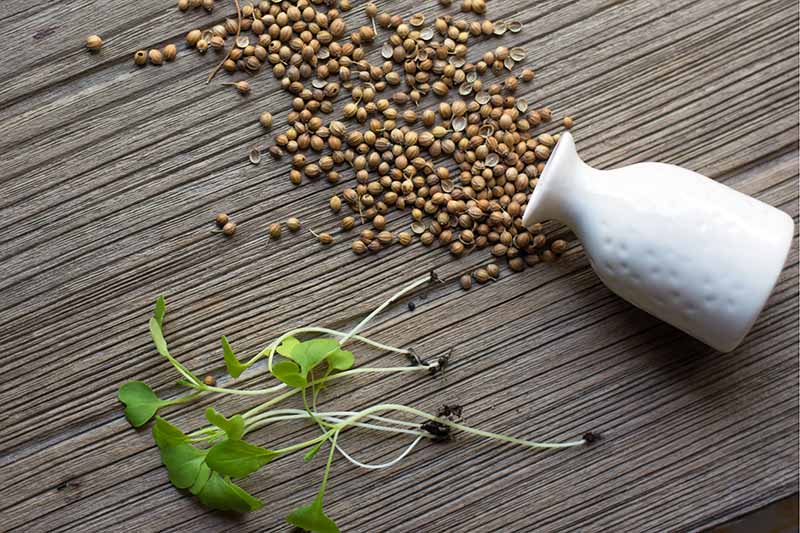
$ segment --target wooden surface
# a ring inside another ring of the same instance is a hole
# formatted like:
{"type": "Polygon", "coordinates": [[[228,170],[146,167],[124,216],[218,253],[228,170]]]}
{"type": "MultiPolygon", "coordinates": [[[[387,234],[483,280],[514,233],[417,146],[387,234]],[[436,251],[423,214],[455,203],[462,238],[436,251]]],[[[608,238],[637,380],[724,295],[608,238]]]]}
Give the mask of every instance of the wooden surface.
{"type": "MultiPolygon", "coordinates": [[[[149,344],[146,323],[154,298],[163,291],[170,305],[166,331],[174,354],[198,373],[223,375],[218,337],[225,333],[240,353],[252,353],[283,331],[301,324],[351,325],[392,290],[436,267],[446,276],[487,260],[483,252],[454,263],[444,248],[396,247],[368,259],[352,256],[345,238],[325,249],[304,233],[267,244],[266,225],[295,214],[317,231],[334,228],[336,219],[325,206],[330,190],[324,182],[289,185],[285,164],[246,162],[247,147],[264,139],[256,115],[270,109],[280,132],[289,100],[268,72],[253,79],[253,94],[246,98],[203,81],[215,60],[185,51],[181,35],[226,15],[181,14],[170,0],[52,2],[5,0],[0,7],[5,60],[0,63],[0,216],[5,226],[0,238],[0,377],[0,529],[7,531],[288,531],[284,516],[318,490],[320,460],[305,465],[300,457],[283,458],[243,484],[267,503],[264,509],[238,519],[207,512],[170,485],[148,432],[131,430],[114,395],[123,381],[142,378],[164,395],[176,395],[175,375],[149,344]],[[181,41],[178,61],[163,67],[134,68],[131,53],[167,41],[181,41]],[[209,233],[214,213],[230,211],[240,223],[235,239],[209,233]],[[96,57],[81,47],[89,33],[101,33],[107,44],[96,57]]],[[[687,531],[705,529],[798,491],[798,241],[765,311],[740,349],[722,356],[615,298],[594,276],[578,244],[556,265],[542,265],[464,293],[454,282],[416,292],[416,311],[395,304],[368,333],[432,356],[455,347],[445,380],[410,376],[352,379],[328,391],[325,405],[353,408],[390,400],[433,410],[445,402],[463,404],[469,425],[529,438],[568,439],[592,429],[604,440],[591,448],[541,454],[462,436],[449,445],[423,445],[395,469],[365,473],[337,457],[325,505],[345,532],[687,531]]],[[[472,50],[523,42],[538,76],[527,96],[577,120],[574,133],[583,158],[601,169],[650,159],[689,167],[798,216],[798,3],[790,0],[559,1],[489,1],[489,17],[523,19],[525,32],[479,43],[472,50]]],[[[366,460],[386,460],[406,442],[355,432],[345,438],[347,450],[366,460]]],[[[249,402],[208,397],[197,404],[173,408],[167,416],[184,428],[196,427],[207,403],[231,413],[249,402]]],[[[255,436],[282,441],[315,432],[289,424],[255,436]]],[[[397,357],[361,349],[358,363],[385,366],[402,362],[397,357]]],[[[379,2],[406,16],[413,2],[379,2]]],[[[434,1],[422,5],[428,16],[441,11],[434,1]]],[[[359,8],[349,16],[356,25],[364,20],[359,8]]],[[[393,215],[395,229],[409,219],[393,215]]]]}

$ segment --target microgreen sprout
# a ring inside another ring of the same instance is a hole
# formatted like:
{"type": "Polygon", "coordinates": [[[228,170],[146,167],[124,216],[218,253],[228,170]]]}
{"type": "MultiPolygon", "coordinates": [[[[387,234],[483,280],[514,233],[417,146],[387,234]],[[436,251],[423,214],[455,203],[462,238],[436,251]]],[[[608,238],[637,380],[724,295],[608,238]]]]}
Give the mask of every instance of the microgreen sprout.
{"type": "Polygon", "coordinates": [[[439,279],[432,273],[411,283],[393,295],[347,332],[320,327],[301,327],[283,334],[250,359],[243,362],[236,356],[226,336],[221,339],[224,363],[230,376],[236,380],[262,359],[266,358],[266,369],[276,382],[270,387],[259,389],[210,385],[201,380],[170,353],[163,331],[166,306],[165,298],[159,297],[148,326],[157,352],[172,365],[182,378],[177,382],[193,391],[173,399],[161,399],[142,381],[130,381],[120,387],[118,397],[125,405],[125,416],[134,427],[141,427],[155,416],[152,432],[170,481],[176,488],[189,490],[206,507],[222,511],[245,512],[259,509],[264,504],[231,480],[246,477],[284,455],[302,451],[307,461],[328,444],[327,459],[318,493],[312,502],[293,511],[286,517],[289,523],[305,530],[320,533],[338,533],[338,526],[323,512],[323,501],[336,451],[352,464],[365,469],[389,468],[402,460],[422,441],[439,442],[448,441],[454,431],[526,447],[541,449],[568,448],[596,441],[597,436],[589,432],[579,439],[560,443],[536,442],[472,428],[461,423],[462,406],[444,406],[435,415],[401,404],[377,404],[359,411],[323,411],[316,406],[320,392],[334,381],[359,374],[442,373],[453,350],[440,357],[428,360],[421,358],[412,349],[396,348],[358,335],[375,316],[395,301],[422,285],[439,279]],[[210,425],[186,433],[156,414],[161,408],[192,401],[204,394],[224,394],[263,398],[262,402],[248,410],[227,417],[210,406],[204,415],[210,425]],[[347,430],[356,427],[412,439],[396,458],[380,464],[368,464],[357,460],[343,449],[340,439],[347,430]],[[276,449],[263,447],[244,440],[247,435],[267,425],[287,421],[311,422],[319,428],[321,434],[307,440],[276,449]],[[357,341],[386,352],[403,355],[410,361],[410,366],[354,368],[355,355],[343,345],[357,341]],[[276,408],[294,395],[301,395],[303,408],[276,408]],[[391,412],[413,417],[414,421],[387,416],[391,412]],[[305,340],[299,338],[309,334],[322,335],[305,340]]]}

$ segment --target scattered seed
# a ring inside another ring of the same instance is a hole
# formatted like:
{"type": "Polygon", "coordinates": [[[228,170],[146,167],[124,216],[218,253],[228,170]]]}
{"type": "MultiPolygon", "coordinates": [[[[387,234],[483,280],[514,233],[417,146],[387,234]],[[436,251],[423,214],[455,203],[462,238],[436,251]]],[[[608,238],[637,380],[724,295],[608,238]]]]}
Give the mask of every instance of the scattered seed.
{"type": "Polygon", "coordinates": [[[521,47],[515,47],[511,49],[509,55],[513,60],[518,62],[523,60],[527,57],[527,53],[525,49],[521,47]]]}
{"type": "Polygon", "coordinates": [[[268,232],[270,240],[275,240],[280,238],[282,231],[280,223],[273,223],[269,225],[268,232]]]}
{"type": "Polygon", "coordinates": [[[235,87],[238,92],[243,95],[248,95],[251,89],[249,83],[243,80],[233,83],[226,83],[222,85],[235,87]]]}
{"type": "Polygon", "coordinates": [[[483,268],[480,268],[475,271],[474,275],[477,282],[481,284],[485,283],[491,279],[491,277],[487,269],[483,268]]]}
{"type": "Polygon", "coordinates": [[[177,47],[173,44],[167,44],[162,50],[162,56],[165,61],[171,62],[175,60],[177,56],[177,47]]]}
{"type": "Polygon", "coordinates": [[[568,129],[573,127],[574,123],[573,119],[569,116],[565,116],[563,119],[563,126],[568,129]]]}
{"type": "Polygon", "coordinates": [[[229,221],[224,224],[222,228],[222,232],[227,236],[233,236],[236,230],[237,226],[235,222],[229,221]]]}
{"type": "Polygon", "coordinates": [[[230,221],[229,216],[225,213],[219,213],[215,218],[215,223],[220,227],[222,227],[230,221]]]}
{"type": "Polygon", "coordinates": [[[137,65],[142,66],[146,64],[148,59],[147,51],[143,50],[138,50],[134,55],[134,63],[137,65]]]}
{"type": "Polygon", "coordinates": [[[203,383],[208,386],[215,386],[216,384],[216,380],[214,376],[210,375],[206,375],[203,379],[203,383]]]}
{"type": "Polygon", "coordinates": [[[425,20],[425,18],[424,14],[420,13],[412,15],[409,19],[409,24],[414,27],[420,27],[424,24],[425,20]]]}
{"type": "Polygon", "coordinates": [[[103,44],[102,40],[99,36],[95,35],[91,35],[86,38],[86,47],[92,52],[98,52],[101,48],[103,44]]]}
{"type": "Polygon", "coordinates": [[[550,249],[553,253],[558,254],[562,254],[566,250],[567,246],[567,241],[559,239],[554,241],[551,245],[550,249]]]}
{"type": "Polygon", "coordinates": [[[329,233],[323,232],[318,235],[318,240],[321,244],[326,245],[330,244],[333,242],[333,238],[329,233]]]}
{"type": "Polygon", "coordinates": [[[514,20],[516,21],[512,21],[508,22],[507,26],[508,30],[509,31],[513,33],[517,33],[521,31],[523,27],[522,23],[518,21],[514,20]]]}
{"type": "Polygon", "coordinates": [[[249,152],[249,160],[252,164],[257,165],[260,163],[261,159],[261,153],[259,148],[257,147],[252,147],[249,152]]]}
{"type": "Polygon", "coordinates": [[[156,49],[152,49],[148,51],[148,58],[150,63],[154,65],[159,66],[163,64],[163,58],[162,53],[156,49]]]}
{"type": "Polygon", "coordinates": [[[360,240],[356,240],[351,243],[351,248],[354,253],[358,254],[362,254],[366,252],[367,250],[367,245],[363,242],[360,240]]]}
{"type": "Polygon", "coordinates": [[[414,221],[411,226],[412,232],[418,235],[419,235],[426,231],[426,227],[424,223],[420,221],[414,221]]]}
{"type": "Polygon", "coordinates": [[[506,23],[502,21],[499,21],[494,23],[494,34],[499,36],[505,34],[505,33],[508,28],[506,23]]]}
{"type": "Polygon", "coordinates": [[[462,288],[462,289],[467,290],[471,289],[472,285],[472,279],[470,275],[469,274],[465,274],[460,277],[460,284],[462,288]]]}
{"type": "Polygon", "coordinates": [[[337,213],[340,211],[341,207],[341,202],[340,198],[336,195],[335,195],[330,198],[329,203],[331,210],[337,213]]]}
{"type": "Polygon", "coordinates": [[[287,227],[291,232],[295,232],[299,230],[301,226],[301,223],[299,219],[294,217],[291,217],[287,219],[286,223],[287,227]]]}
{"type": "Polygon", "coordinates": [[[259,117],[259,121],[263,128],[267,130],[271,129],[273,120],[271,113],[265,111],[261,113],[259,117]]]}

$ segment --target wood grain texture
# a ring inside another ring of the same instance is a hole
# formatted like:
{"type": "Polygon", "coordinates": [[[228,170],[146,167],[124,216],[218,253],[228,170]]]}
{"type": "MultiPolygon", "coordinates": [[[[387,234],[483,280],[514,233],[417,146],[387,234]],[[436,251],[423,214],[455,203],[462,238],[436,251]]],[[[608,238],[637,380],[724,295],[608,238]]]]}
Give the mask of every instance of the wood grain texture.
{"type": "MultiPolygon", "coordinates": [[[[299,325],[351,326],[391,291],[434,268],[447,278],[488,260],[481,252],[453,262],[446,250],[415,245],[365,258],[353,257],[344,234],[333,247],[322,248],[301,233],[267,244],[266,224],[295,214],[311,229],[331,229],[338,220],[325,206],[332,189],[322,183],[288,184],[286,163],[249,165],[247,147],[266,140],[256,116],[269,109],[280,132],[290,100],[269,73],[258,74],[248,99],[203,80],[215,61],[179,47],[178,61],[160,68],[134,68],[132,51],[176,40],[195,26],[213,24],[231,13],[220,1],[213,15],[179,13],[171,0],[53,2],[8,0],[0,4],[0,25],[11,61],[0,62],[0,217],[6,223],[0,239],[0,369],[5,381],[0,393],[0,510],[3,531],[289,531],[282,517],[314,494],[321,471],[298,457],[285,458],[244,482],[246,488],[267,502],[265,509],[239,519],[208,512],[169,485],[148,431],[131,430],[114,395],[124,380],[144,379],[163,395],[178,394],[174,376],[150,346],[146,322],[154,296],[165,292],[169,302],[167,333],[172,351],[196,372],[223,375],[218,337],[225,333],[240,353],[255,352],[281,332],[299,325]],[[241,225],[234,240],[209,233],[211,219],[217,211],[231,212],[241,225]],[[82,39],[91,32],[103,35],[106,45],[98,56],[85,53],[82,39]]],[[[348,379],[327,392],[325,406],[350,409],[390,400],[434,411],[440,403],[461,403],[470,425],[529,438],[567,439],[591,429],[605,436],[594,448],[539,454],[463,436],[450,445],[422,445],[402,464],[386,471],[364,472],[336,458],[327,507],[345,532],[697,531],[725,521],[798,491],[798,238],[766,310],[740,349],[723,356],[633,308],[601,286],[577,243],[555,265],[542,265],[464,293],[454,282],[418,290],[413,313],[402,303],[391,307],[368,331],[374,337],[436,356],[454,347],[452,366],[443,380],[410,376],[348,379]]],[[[601,169],[652,159],[689,167],[776,206],[798,220],[798,4],[788,0],[525,2],[489,2],[489,17],[524,20],[526,31],[473,45],[476,54],[500,44],[525,46],[538,78],[523,90],[530,102],[576,118],[575,134],[582,157],[601,169]]],[[[347,450],[365,461],[387,460],[405,441],[354,431],[343,440],[347,450]]],[[[253,402],[210,397],[169,411],[170,419],[187,428],[198,425],[205,404],[231,413],[253,402]]],[[[379,3],[404,16],[420,9],[430,17],[442,11],[434,0],[379,3]]],[[[286,425],[270,429],[269,440],[284,441],[315,433],[311,427],[286,425]]],[[[397,357],[366,349],[357,353],[360,364],[397,365],[397,357]]],[[[352,25],[366,22],[359,6],[347,15],[352,25]]],[[[407,225],[406,215],[389,216],[393,230],[407,225]]]]}

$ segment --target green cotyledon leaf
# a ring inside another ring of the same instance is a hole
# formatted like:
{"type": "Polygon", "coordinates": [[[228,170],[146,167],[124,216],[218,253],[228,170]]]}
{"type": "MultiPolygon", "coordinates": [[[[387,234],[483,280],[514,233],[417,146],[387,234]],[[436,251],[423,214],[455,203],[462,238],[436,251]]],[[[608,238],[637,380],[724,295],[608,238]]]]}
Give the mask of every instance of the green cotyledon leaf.
{"type": "Polygon", "coordinates": [[[300,366],[300,372],[306,379],[309,372],[328,357],[332,353],[340,349],[340,345],[335,339],[325,338],[318,338],[299,343],[293,346],[290,358],[300,366]]]}
{"type": "Polygon", "coordinates": [[[118,392],[118,398],[125,406],[125,416],[132,426],[137,427],[141,427],[154,416],[159,408],[169,404],[169,402],[159,399],[149,386],[143,382],[139,381],[129,381],[122,385],[118,392]]]}
{"type": "Polygon", "coordinates": [[[206,462],[211,469],[224,475],[239,478],[244,477],[257,470],[269,462],[278,455],[274,451],[247,443],[241,440],[231,440],[227,439],[210,448],[206,457],[206,462]]]}
{"type": "Polygon", "coordinates": [[[202,504],[209,508],[224,511],[229,511],[242,513],[259,509],[263,504],[261,501],[255,498],[228,479],[216,472],[212,472],[210,476],[199,493],[198,496],[202,504]]]}
{"type": "Polygon", "coordinates": [[[169,478],[172,484],[178,488],[185,489],[193,486],[201,473],[207,467],[205,461],[207,452],[188,443],[185,443],[161,449],[162,460],[168,471],[169,478]]]}
{"type": "Polygon", "coordinates": [[[238,378],[248,367],[247,365],[240,362],[233,351],[226,337],[222,335],[221,342],[223,350],[223,356],[227,371],[232,378],[238,378]]]}
{"type": "Polygon", "coordinates": [[[275,378],[292,387],[297,388],[302,388],[306,386],[308,380],[300,372],[300,367],[295,363],[291,361],[281,361],[274,364],[272,368],[272,373],[275,378]]]}
{"type": "Polygon", "coordinates": [[[179,428],[171,424],[161,417],[156,417],[156,421],[153,427],[152,432],[154,439],[159,447],[160,448],[165,448],[178,445],[183,443],[187,443],[189,439],[179,428]]]}
{"type": "Polygon", "coordinates": [[[347,370],[353,367],[354,363],[354,356],[352,352],[339,349],[330,354],[327,358],[330,367],[336,370],[347,370]]]}
{"type": "Polygon", "coordinates": [[[153,316],[156,320],[159,326],[163,329],[163,320],[165,315],[166,309],[166,304],[164,296],[160,295],[157,299],[155,304],[153,316]]]}
{"type": "Polygon", "coordinates": [[[245,425],[244,418],[240,414],[235,415],[229,419],[217,411],[212,407],[208,407],[205,413],[206,419],[212,424],[223,430],[227,435],[228,439],[234,440],[241,439],[244,433],[245,425]]]}
{"type": "Polygon", "coordinates": [[[179,429],[162,418],[157,416],[152,432],[160,451],[162,462],[167,469],[170,481],[175,487],[183,489],[193,487],[201,476],[209,477],[205,471],[209,468],[205,464],[206,451],[191,445],[187,436],[179,429]]]}
{"type": "Polygon", "coordinates": [[[339,533],[339,530],[334,521],[323,512],[321,499],[317,498],[311,505],[297,508],[287,516],[287,522],[306,531],[317,533],[339,533]]]}

